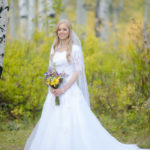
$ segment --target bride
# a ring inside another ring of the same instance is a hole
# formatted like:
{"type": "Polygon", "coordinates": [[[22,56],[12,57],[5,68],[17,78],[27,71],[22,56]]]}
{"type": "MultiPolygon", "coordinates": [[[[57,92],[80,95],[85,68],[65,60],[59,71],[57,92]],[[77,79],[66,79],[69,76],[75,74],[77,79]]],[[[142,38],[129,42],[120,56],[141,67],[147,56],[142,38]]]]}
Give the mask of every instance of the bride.
{"type": "Polygon", "coordinates": [[[24,150],[141,150],[134,144],[127,144],[121,143],[116,139],[103,127],[90,108],[90,104],[87,84],[84,67],[84,62],[81,45],[80,41],[78,37],[72,29],[71,23],[67,20],[63,19],[58,22],[56,29],[56,38],[52,45],[50,56],[49,66],[50,68],[55,64],[56,69],[58,73],[64,72],[68,75],[58,89],[49,88],[47,97],[44,104],[41,116],[38,122],[27,140],[25,145],[24,150]],[[55,105],[55,96],[59,96],[60,101],[60,105],[55,105]]]}

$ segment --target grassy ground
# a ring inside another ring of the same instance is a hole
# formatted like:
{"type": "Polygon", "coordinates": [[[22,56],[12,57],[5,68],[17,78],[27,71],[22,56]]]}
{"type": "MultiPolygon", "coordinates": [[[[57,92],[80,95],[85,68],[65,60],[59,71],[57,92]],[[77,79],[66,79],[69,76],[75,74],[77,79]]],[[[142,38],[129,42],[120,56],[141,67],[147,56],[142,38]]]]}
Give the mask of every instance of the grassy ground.
{"type": "MultiPolygon", "coordinates": [[[[27,139],[36,123],[36,121],[33,123],[22,123],[10,122],[6,124],[6,123],[1,124],[0,139],[0,150],[23,150],[26,140],[27,139]]],[[[114,130],[108,124],[102,123],[105,128],[116,138],[121,142],[126,143],[135,143],[142,148],[150,148],[150,139],[149,130],[147,130],[141,129],[140,131],[136,132],[131,132],[125,135],[118,131],[114,130]]]]}
{"type": "Polygon", "coordinates": [[[0,133],[0,150],[23,150],[24,145],[27,138],[31,130],[31,128],[30,128],[25,130],[21,129],[17,131],[4,131],[0,133]]]}
{"type": "Polygon", "coordinates": [[[25,143],[28,137],[32,131],[33,127],[34,129],[35,123],[38,121],[32,121],[32,124],[30,120],[30,122],[23,121],[25,122],[12,121],[8,121],[6,122],[2,122],[0,125],[0,150],[23,150],[24,148],[25,143]]]}

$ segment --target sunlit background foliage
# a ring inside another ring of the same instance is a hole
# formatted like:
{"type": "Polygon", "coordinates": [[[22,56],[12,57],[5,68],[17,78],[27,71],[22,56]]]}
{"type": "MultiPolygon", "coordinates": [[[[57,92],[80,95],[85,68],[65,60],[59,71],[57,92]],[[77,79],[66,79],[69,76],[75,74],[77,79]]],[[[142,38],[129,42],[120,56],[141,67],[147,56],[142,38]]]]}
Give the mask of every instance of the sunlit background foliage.
{"type": "MultiPolygon", "coordinates": [[[[145,43],[143,35],[145,2],[141,0],[124,1],[124,6],[120,14],[120,19],[115,28],[116,28],[117,32],[112,32],[112,19],[109,20],[109,37],[107,41],[105,41],[95,36],[94,25],[95,27],[95,13],[94,9],[96,5],[96,1],[85,1],[92,7],[87,13],[87,18],[86,27],[83,28],[75,23],[76,19],[74,3],[75,5],[75,1],[71,1],[67,8],[63,11],[67,13],[69,20],[73,23],[73,27],[80,37],[82,44],[86,69],[86,73],[90,95],[91,104],[91,108],[93,112],[101,122],[104,127],[114,136],[123,142],[130,143],[136,143],[143,147],[150,148],[150,68],[150,48],[145,46],[145,43]],[[86,35],[82,35],[83,31],[86,35]]],[[[43,104],[45,100],[48,91],[47,87],[43,84],[42,79],[43,74],[47,69],[51,44],[52,44],[55,35],[49,36],[49,32],[53,32],[54,28],[46,31],[48,32],[35,30],[31,40],[29,41],[22,38],[11,37],[8,31],[6,44],[4,62],[3,61],[4,70],[0,82],[0,121],[2,122],[0,125],[0,130],[4,132],[6,131],[17,132],[25,132],[29,133],[39,118],[41,113],[43,104]]],[[[115,6],[119,1],[115,0],[113,4],[115,6]]],[[[55,21],[59,20],[59,15],[53,20],[55,21]]],[[[61,14],[59,6],[56,10],[61,14]]],[[[149,26],[147,26],[147,31],[149,34],[149,26]]]]}

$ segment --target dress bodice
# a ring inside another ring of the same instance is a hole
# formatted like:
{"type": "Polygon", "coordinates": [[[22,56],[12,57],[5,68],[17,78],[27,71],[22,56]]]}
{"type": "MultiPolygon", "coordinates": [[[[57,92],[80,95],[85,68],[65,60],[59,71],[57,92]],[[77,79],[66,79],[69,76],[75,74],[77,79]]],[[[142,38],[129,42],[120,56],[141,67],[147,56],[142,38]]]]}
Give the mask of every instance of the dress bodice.
{"type": "Polygon", "coordinates": [[[69,63],[66,58],[67,51],[59,52],[57,51],[53,57],[53,63],[55,64],[56,70],[60,73],[64,72],[69,76],[73,75],[73,74],[75,70],[74,69],[74,65],[72,61],[72,58],[70,63],[69,63]]]}
{"type": "Polygon", "coordinates": [[[67,51],[63,51],[63,52],[56,51],[53,57],[53,59],[51,65],[55,64],[56,71],[59,73],[65,72],[64,73],[68,76],[65,78],[67,82],[72,76],[76,70],[80,70],[80,66],[79,68],[80,65],[78,61],[80,60],[80,58],[78,46],[74,45],[73,44],[71,53],[70,57],[70,61],[69,63],[66,57],[67,53],[67,51]]]}

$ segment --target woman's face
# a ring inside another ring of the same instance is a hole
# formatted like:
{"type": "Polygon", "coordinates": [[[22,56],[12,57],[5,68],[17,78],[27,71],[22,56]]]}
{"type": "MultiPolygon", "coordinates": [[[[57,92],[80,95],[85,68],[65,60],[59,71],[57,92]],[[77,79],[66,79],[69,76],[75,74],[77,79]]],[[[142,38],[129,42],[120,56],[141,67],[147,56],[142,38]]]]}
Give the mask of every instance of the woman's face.
{"type": "Polygon", "coordinates": [[[61,25],[60,23],[57,34],[59,38],[59,39],[64,40],[68,38],[69,34],[69,30],[66,24],[64,23],[62,23],[61,25]]]}

